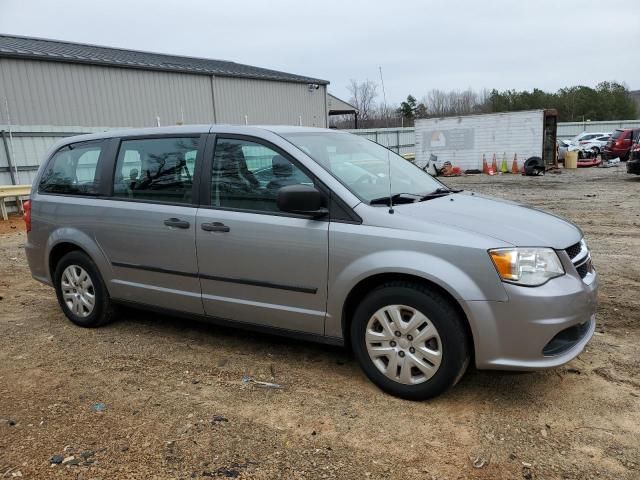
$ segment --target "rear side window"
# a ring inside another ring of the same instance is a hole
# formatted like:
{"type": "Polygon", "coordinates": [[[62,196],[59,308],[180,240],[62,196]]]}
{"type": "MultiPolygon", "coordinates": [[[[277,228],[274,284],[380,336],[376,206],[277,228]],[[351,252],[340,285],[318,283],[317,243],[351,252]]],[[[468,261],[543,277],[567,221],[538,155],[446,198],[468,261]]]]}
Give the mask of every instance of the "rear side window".
{"type": "Polygon", "coordinates": [[[131,199],[190,204],[192,200],[193,178],[197,157],[199,139],[195,137],[174,137],[148,139],[122,140],[115,167],[113,196],[131,199]]]}
{"type": "Polygon", "coordinates": [[[613,139],[617,139],[622,135],[624,131],[622,130],[615,130],[612,135],[611,138],[613,139]]]}
{"type": "Polygon", "coordinates": [[[72,195],[99,195],[99,174],[98,163],[102,148],[102,141],[69,145],[59,150],[48,163],[39,183],[39,192],[72,195]]]}

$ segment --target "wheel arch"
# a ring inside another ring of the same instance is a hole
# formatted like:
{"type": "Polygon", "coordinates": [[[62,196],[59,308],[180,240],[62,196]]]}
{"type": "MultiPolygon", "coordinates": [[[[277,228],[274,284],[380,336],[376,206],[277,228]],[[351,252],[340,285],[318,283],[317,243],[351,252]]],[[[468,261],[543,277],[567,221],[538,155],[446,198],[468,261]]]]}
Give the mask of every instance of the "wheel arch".
{"type": "Polygon", "coordinates": [[[54,276],[56,265],[64,255],[72,251],[79,251],[85,254],[97,267],[104,280],[108,287],[111,274],[110,264],[104,252],[99,246],[92,236],[78,229],[69,227],[65,227],[56,230],[49,238],[45,251],[45,264],[48,270],[48,277],[54,283],[54,276]]]}
{"type": "Polygon", "coordinates": [[[71,242],[66,241],[62,241],[54,245],[50,251],[48,257],[48,261],[49,275],[52,282],[55,281],[53,277],[58,263],[65,255],[73,251],[79,251],[83,253],[91,258],[89,254],[83,248],[76,244],[71,242]]]}
{"type": "Polygon", "coordinates": [[[443,287],[435,282],[413,274],[392,272],[385,272],[371,275],[359,281],[348,293],[343,304],[341,319],[342,332],[345,346],[349,349],[351,344],[350,331],[350,327],[353,315],[357,306],[364,297],[371,291],[379,286],[389,282],[402,281],[414,283],[425,286],[431,290],[436,292],[446,298],[459,314],[463,321],[463,326],[469,342],[470,358],[475,359],[474,338],[473,331],[466,311],[456,297],[443,287]]]}

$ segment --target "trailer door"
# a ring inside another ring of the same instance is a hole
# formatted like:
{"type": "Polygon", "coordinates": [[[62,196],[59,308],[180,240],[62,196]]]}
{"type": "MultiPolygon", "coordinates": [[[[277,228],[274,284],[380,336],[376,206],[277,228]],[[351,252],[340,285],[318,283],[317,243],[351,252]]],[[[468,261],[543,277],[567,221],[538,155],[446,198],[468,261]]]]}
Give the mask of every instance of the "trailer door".
{"type": "Polygon", "coordinates": [[[557,166],[556,134],[557,132],[557,112],[554,110],[545,110],[544,115],[544,120],[542,157],[545,165],[547,166],[552,165],[557,166]]]}

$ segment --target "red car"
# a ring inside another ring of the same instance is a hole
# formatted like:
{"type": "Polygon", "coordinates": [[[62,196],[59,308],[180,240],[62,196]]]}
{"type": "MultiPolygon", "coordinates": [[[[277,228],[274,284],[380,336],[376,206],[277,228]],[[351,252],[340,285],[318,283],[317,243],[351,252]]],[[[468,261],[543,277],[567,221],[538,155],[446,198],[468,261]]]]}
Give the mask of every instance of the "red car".
{"type": "Polygon", "coordinates": [[[604,147],[603,152],[604,159],[620,158],[623,161],[628,160],[632,144],[636,141],[640,135],[640,128],[636,128],[632,129],[616,129],[612,134],[610,139],[604,147]]]}

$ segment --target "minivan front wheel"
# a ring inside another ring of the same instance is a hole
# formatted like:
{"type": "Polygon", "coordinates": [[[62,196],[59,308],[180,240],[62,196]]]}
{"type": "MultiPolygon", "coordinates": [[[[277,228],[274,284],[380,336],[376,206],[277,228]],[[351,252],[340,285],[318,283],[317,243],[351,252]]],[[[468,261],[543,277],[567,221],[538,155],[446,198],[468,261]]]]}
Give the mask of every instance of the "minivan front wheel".
{"type": "Polygon", "coordinates": [[[422,285],[408,282],[392,282],[377,288],[364,298],[356,310],[351,325],[351,338],[353,350],[363,370],[370,380],[383,390],[393,395],[412,400],[421,400],[436,396],[455,384],[463,375],[469,362],[468,340],[459,313],[446,298],[422,285]]]}
{"type": "Polygon", "coordinates": [[[99,271],[91,259],[81,251],[72,251],[63,256],[57,264],[54,273],[54,282],[57,298],[61,308],[69,320],[80,327],[98,327],[112,320],[117,310],[111,301],[99,271]]]}

